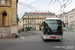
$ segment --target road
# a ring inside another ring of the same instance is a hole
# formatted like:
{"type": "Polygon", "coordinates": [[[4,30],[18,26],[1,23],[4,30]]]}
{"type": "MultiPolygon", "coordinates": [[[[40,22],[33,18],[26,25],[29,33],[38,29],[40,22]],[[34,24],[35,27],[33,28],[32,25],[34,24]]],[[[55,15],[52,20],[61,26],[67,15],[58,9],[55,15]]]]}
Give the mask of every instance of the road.
{"type": "Polygon", "coordinates": [[[24,32],[19,33],[24,37],[29,36],[28,38],[20,38],[6,41],[5,40],[1,42],[0,43],[0,50],[75,50],[75,32],[64,32],[63,39],[64,40],[60,40],[54,41],[56,40],[43,41],[41,37],[41,32],[37,31],[39,32],[26,32],[28,33],[24,32]],[[34,34],[35,34],[35,35],[34,36],[34,34]]]}
{"type": "Polygon", "coordinates": [[[28,37],[38,35],[42,35],[40,31],[30,31],[26,32],[21,32],[19,33],[19,37],[28,37]],[[39,33],[38,34],[38,32],[39,32],[39,33]]]}

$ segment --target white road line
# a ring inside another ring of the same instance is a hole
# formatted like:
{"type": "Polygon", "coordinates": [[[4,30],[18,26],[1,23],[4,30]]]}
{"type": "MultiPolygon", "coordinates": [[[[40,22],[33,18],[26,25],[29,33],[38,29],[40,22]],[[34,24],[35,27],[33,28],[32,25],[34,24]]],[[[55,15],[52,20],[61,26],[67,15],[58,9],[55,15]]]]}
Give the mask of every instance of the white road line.
{"type": "Polygon", "coordinates": [[[20,34],[18,34],[22,37],[19,38],[25,38],[20,34]]]}
{"type": "Polygon", "coordinates": [[[23,36],[26,38],[31,37],[29,36],[23,36]]]}

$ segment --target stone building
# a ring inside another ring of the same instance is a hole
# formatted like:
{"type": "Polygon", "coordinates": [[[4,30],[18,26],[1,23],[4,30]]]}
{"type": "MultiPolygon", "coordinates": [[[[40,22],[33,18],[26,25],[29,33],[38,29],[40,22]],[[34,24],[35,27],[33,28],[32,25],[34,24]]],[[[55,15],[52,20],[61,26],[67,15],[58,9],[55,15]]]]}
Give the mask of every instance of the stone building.
{"type": "Polygon", "coordinates": [[[21,19],[20,22],[21,20],[21,28],[30,27],[32,27],[34,30],[39,31],[41,27],[42,22],[47,18],[56,18],[56,17],[55,13],[49,12],[25,12],[25,13],[21,19]]]}
{"type": "Polygon", "coordinates": [[[11,37],[13,33],[17,35],[18,35],[17,21],[17,4],[18,0],[0,0],[0,34],[1,34],[5,35],[2,37],[11,37]]]}
{"type": "Polygon", "coordinates": [[[69,20],[69,27],[75,27],[75,9],[72,9],[72,10],[68,12],[69,20]]]}
{"type": "Polygon", "coordinates": [[[66,13],[61,14],[60,13],[59,18],[65,23],[66,27],[75,27],[75,9],[72,9],[72,10],[66,13]]]}
{"type": "Polygon", "coordinates": [[[22,19],[18,21],[18,30],[21,30],[23,27],[23,23],[22,19]]]}
{"type": "Polygon", "coordinates": [[[21,22],[19,20],[18,22],[18,30],[20,30],[20,26],[21,22]]]}
{"type": "Polygon", "coordinates": [[[69,20],[68,13],[63,12],[63,15],[62,12],[59,16],[60,19],[64,22],[66,27],[68,27],[69,23],[69,20]]]}

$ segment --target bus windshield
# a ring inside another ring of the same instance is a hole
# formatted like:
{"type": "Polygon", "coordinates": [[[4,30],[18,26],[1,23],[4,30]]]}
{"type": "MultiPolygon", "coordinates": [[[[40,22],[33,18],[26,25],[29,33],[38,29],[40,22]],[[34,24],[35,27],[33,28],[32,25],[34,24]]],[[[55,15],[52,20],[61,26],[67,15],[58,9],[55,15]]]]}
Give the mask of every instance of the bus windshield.
{"type": "Polygon", "coordinates": [[[62,22],[59,20],[46,20],[45,23],[46,32],[57,32],[62,31],[62,22]]]}

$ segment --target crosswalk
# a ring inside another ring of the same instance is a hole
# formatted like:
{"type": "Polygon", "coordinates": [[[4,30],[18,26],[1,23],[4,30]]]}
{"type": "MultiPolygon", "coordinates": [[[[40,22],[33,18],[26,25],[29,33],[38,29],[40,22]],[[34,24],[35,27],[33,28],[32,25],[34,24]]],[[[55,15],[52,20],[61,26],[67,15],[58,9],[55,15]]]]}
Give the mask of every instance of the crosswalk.
{"type": "Polygon", "coordinates": [[[75,35],[75,32],[63,32],[63,34],[74,35],[75,35]]]}
{"type": "Polygon", "coordinates": [[[24,39],[29,38],[34,36],[36,35],[31,35],[33,36],[22,36],[18,38],[24,39]]]}

